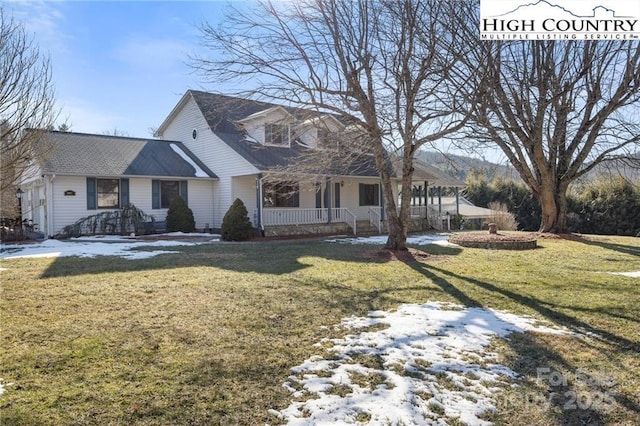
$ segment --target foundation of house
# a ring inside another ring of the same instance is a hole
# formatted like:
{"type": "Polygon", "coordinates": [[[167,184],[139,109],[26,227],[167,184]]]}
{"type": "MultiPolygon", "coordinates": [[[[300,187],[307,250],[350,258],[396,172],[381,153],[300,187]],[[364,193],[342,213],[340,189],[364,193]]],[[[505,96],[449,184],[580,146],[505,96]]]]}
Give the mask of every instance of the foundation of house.
{"type": "MultiPolygon", "coordinates": [[[[353,230],[345,223],[335,223],[333,224],[307,224],[293,225],[271,226],[266,226],[264,230],[264,236],[270,237],[309,235],[326,235],[330,234],[343,235],[353,235],[353,230]]],[[[356,227],[357,235],[378,235],[387,233],[387,226],[386,222],[382,222],[382,226],[381,233],[367,221],[358,221],[356,227]]],[[[426,231],[431,229],[427,219],[411,219],[408,232],[417,232],[426,231]]]]}
{"type": "Polygon", "coordinates": [[[314,224],[271,226],[266,226],[264,230],[264,236],[269,237],[303,235],[330,234],[352,234],[353,232],[349,226],[345,223],[336,223],[334,224],[314,224]]]}

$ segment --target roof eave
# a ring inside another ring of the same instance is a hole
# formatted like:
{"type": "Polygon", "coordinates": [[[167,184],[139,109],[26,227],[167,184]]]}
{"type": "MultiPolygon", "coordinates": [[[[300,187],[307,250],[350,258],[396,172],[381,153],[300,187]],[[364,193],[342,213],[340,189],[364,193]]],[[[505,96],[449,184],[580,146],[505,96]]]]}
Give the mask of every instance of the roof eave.
{"type": "Polygon", "coordinates": [[[217,177],[202,177],[178,176],[156,175],[135,175],[127,174],[129,175],[117,174],[104,174],[96,173],[98,174],[80,173],[61,173],[50,171],[43,171],[40,176],[54,176],[77,177],[87,177],[110,178],[139,178],[171,180],[181,179],[209,181],[216,181],[220,179],[217,177]]]}
{"type": "Polygon", "coordinates": [[[277,111],[281,111],[284,112],[285,116],[290,119],[294,118],[292,114],[287,111],[283,106],[278,105],[259,111],[241,119],[237,120],[237,123],[243,123],[250,122],[255,120],[259,120],[277,111]]]}

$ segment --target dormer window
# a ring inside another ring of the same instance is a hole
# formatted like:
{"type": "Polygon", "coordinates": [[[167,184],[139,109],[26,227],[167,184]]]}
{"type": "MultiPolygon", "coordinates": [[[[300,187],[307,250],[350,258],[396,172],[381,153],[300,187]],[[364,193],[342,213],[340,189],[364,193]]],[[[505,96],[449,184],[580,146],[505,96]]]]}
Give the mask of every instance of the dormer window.
{"type": "Polygon", "coordinates": [[[285,124],[277,124],[271,123],[269,124],[265,124],[265,144],[270,145],[285,146],[289,146],[290,142],[290,133],[289,126],[285,124]]]}
{"type": "Polygon", "coordinates": [[[317,148],[322,149],[337,149],[338,145],[337,134],[329,131],[325,129],[317,129],[317,148]]]}

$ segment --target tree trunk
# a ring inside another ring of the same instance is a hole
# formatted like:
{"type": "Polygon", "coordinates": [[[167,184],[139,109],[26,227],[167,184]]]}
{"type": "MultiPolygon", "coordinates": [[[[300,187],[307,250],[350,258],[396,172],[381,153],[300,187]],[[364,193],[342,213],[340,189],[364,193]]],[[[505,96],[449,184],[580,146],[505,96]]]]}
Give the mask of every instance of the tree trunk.
{"type": "Polygon", "coordinates": [[[406,241],[407,237],[407,229],[406,222],[398,210],[392,187],[392,180],[388,173],[382,173],[383,177],[383,194],[385,202],[387,217],[387,223],[388,237],[384,248],[391,250],[401,250],[406,251],[407,249],[406,241]]]}
{"type": "Polygon", "coordinates": [[[567,223],[568,204],[567,200],[566,189],[558,188],[544,188],[538,196],[540,202],[542,213],[540,232],[547,233],[554,233],[559,234],[568,232],[567,223]]]}
{"type": "MultiPolygon", "coordinates": [[[[385,248],[392,250],[400,250],[404,251],[408,250],[406,242],[410,217],[411,195],[411,186],[413,174],[413,146],[409,143],[405,143],[405,151],[402,161],[402,182],[401,180],[402,189],[400,195],[400,200],[399,210],[395,202],[395,197],[392,191],[385,193],[388,208],[388,228],[389,234],[385,248]],[[389,211],[393,208],[395,211],[389,211]]],[[[389,185],[390,190],[392,185],[389,185]]]]}
{"type": "Polygon", "coordinates": [[[387,222],[388,230],[389,231],[387,241],[384,248],[391,250],[397,250],[406,251],[407,249],[406,241],[407,237],[406,228],[398,216],[394,214],[394,217],[389,217],[387,222]]]}

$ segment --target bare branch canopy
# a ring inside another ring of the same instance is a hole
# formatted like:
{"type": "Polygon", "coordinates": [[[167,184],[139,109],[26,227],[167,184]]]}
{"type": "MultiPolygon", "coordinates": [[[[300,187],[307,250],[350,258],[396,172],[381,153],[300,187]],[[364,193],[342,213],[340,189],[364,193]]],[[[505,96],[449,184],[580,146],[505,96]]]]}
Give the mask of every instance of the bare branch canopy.
{"type": "Polygon", "coordinates": [[[409,214],[414,155],[420,147],[461,129],[469,117],[460,103],[469,97],[460,95],[461,84],[452,85],[447,77],[454,69],[466,66],[461,60],[470,47],[463,42],[451,20],[472,10],[471,4],[423,0],[382,1],[364,0],[308,0],[300,2],[260,3],[258,8],[250,10],[230,10],[221,26],[213,27],[206,23],[201,26],[203,46],[206,53],[192,58],[193,67],[210,83],[232,83],[241,89],[236,94],[254,98],[262,97],[288,105],[334,114],[346,125],[361,132],[362,137],[356,138],[359,150],[373,155],[381,179],[389,227],[388,248],[406,249],[406,236],[409,214]],[[400,160],[399,177],[402,181],[399,204],[392,187],[392,163],[400,160]]]}
{"type": "Polygon", "coordinates": [[[23,172],[31,163],[34,158],[44,155],[46,149],[37,131],[25,132],[26,129],[44,129],[52,127],[57,115],[54,104],[54,92],[52,80],[51,66],[48,58],[41,53],[31,37],[26,32],[23,26],[9,15],[0,7],[0,155],[1,159],[0,170],[0,189],[4,195],[7,191],[13,192],[23,172]]]}
{"type": "Polygon", "coordinates": [[[540,201],[543,216],[541,232],[566,232],[567,192],[570,184],[605,160],[634,157],[639,152],[640,136],[640,43],[636,41],[547,41],[478,43],[477,57],[470,59],[479,65],[482,72],[478,74],[476,103],[472,105],[476,112],[466,132],[467,137],[482,144],[494,144],[499,147],[540,201]]]}

